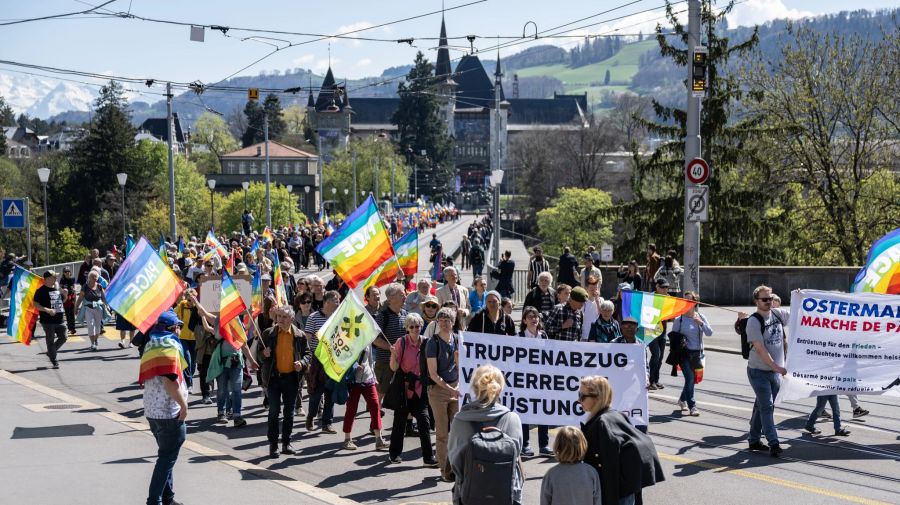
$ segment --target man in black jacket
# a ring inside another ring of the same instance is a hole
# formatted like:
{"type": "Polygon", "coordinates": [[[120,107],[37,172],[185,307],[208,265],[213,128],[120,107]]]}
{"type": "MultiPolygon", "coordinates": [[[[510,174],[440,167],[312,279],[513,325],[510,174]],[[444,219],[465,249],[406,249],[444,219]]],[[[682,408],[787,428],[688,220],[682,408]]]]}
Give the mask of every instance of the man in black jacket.
{"type": "Polygon", "coordinates": [[[307,339],[304,333],[292,325],[294,313],[289,305],[282,305],[272,310],[276,325],[264,331],[261,336],[262,358],[257,356],[257,361],[261,363],[261,379],[269,400],[268,425],[268,438],[270,446],[270,457],[278,458],[279,418],[279,410],[283,408],[283,420],[281,430],[282,454],[296,454],[290,443],[293,423],[295,404],[299,387],[299,374],[308,367],[311,357],[307,339]]]}

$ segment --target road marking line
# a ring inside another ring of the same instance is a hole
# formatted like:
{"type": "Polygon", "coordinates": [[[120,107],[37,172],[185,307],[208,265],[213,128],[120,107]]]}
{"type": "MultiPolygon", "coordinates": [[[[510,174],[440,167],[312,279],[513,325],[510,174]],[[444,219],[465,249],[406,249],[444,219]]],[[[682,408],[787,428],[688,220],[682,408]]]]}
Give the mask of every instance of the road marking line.
{"type": "MultiPolygon", "coordinates": [[[[285,475],[248,462],[243,461],[235,457],[190,440],[185,440],[183,447],[199,455],[209,457],[216,457],[217,461],[239,470],[246,471],[295,492],[303,494],[332,505],[358,505],[359,502],[344,498],[334,493],[291,478],[285,475]],[[281,479],[269,479],[272,474],[278,475],[281,479]],[[231,459],[218,459],[224,456],[231,459]]],[[[5,370],[0,370],[0,378],[8,380],[41,393],[68,403],[77,403],[86,408],[99,408],[98,406],[76,397],[18,376],[5,370]]],[[[144,421],[129,418],[117,413],[108,411],[98,413],[102,416],[135,431],[149,432],[149,426],[144,421]]]]}
{"type": "Polygon", "coordinates": [[[743,477],[797,490],[866,505],[891,505],[885,502],[837,492],[822,488],[758,473],[718,464],[695,460],[672,454],[662,452],[658,452],[659,458],[674,462],[712,470],[722,473],[726,472],[743,477]]]}
{"type": "MultiPolygon", "coordinates": [[[[752,412],[752,408],[702,401],[697,401],[697,405],[705,405],[715,407],[724,408],[748,412],[752,412]]],[[[853,423],[851,426],[855,429],[857,428],[881,433],[894,434],[894,432],[889,431],[878,428],[868,426],[857,423],[853,423]]],[[[680,398],[666,395],[651,394],[649,398],[665,399],[677,402],[680,398]]],[[[776,410],[773,416],[788,419],[796,418],[798,416],[779,413],[776,405],[776,410]]]]}

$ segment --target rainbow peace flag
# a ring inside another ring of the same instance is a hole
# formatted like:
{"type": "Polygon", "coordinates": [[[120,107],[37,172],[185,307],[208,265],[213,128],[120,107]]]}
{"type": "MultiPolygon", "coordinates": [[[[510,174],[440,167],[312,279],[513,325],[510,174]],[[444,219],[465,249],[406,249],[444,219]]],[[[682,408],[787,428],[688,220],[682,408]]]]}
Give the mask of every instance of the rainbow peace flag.
{"type": "Polygon", "coordinates": [[[274,238],[272,233],[269,227],[267,225],[262,233],[262,236],[267,242],[272,243],[274,238]]]}
{"type": "Polygon", "coordinates": [[[361,285],[362,286],[361,293],[365,293],[368,288],[372,286],[380,287],[396,281],[397,276],[402,272],[401,267],[396,257],[391,257],[375,269],[361,285]]]}
{"type": "MultiPolygon", "coordinates": [[[[622,319],[632,317],[638,321],[639,327],[649,330],[655,330],[661,321],[674,319],[691,309],[697,303],[692,301],[670,296],[627,290],[622,290],[622,319]]],[[[637,335],[646,341],[651,339],[652,332],[639,331],[637,335]]]]}
{"type": "Polygon", "coordinates": [[[223,336],[235,349],[239,349],[247,339],[245,331],[243,341],[232,340],[236,335],[231,324],[240,314],[246,310],[246,306],[235,284],[230,276],[227,272],[222,272],[221,289],[219,313],[219,325],[220,331],[223,336]]]}
{"type": "Polygon", "coordinates": [[[261,284],[261,269],[257,268],[254,272],[251,285],[252,289],[251,300],[251,312],[254,318],[263,312],[264,302],[261,284]]]}
{"type": "Polygon", "coordinates": [[[365,202],[345,219],[339,229],[319,244],[316,250],[325,260],[331,264],[337,273],[351,289],[365,280],[378,267],[394,255],[394,251],[390,239],[388,230],[380,217],[373,197],[370,195],[365,202]]]}
{"type": "Polygon", "coordinates": [[[235,317],[226,324],[224,326],[220,325],[220,331],[224,340],[228,342],[236,351],[240,349],[247,343],[247,334],[240,317],[235,317]]]}
{"type": "MultiPolygon", "coordinates": [[[[209,247],[211,251],[215,251],[219,256],[223,258],[227,256],[228,252],[226,248],[222,245],[214,235],[211,229],[206,236],[205,244],[209,247]]],[[[205,254],[203,259],[208,259],[205,254]]]]}
{"type": "Polygon", "coordinates": [[[9,312],[7,324],[7,335],[13,339],[26,345],[30,345],[35,324],[38,317],[38,313],[34,306],[34,296],[36,292],[43,284],[42,278],[31,272],[16,265],[12,283],[12,289],[10,295],[9,312]]]}
{"type": "Polygon", "coordinates": [[[183,380],[182,371],[188,367],[181,344],[174,334],[169,333],[162,336],[151,336],[145,347],[140,361],[139,384],[143,384],[147,380],[157,376],[175,374],[179,382],[183,380]]]}
{"type": "Polygon", "coordinates": [[[146,333],[163,311],[171,308],[184,289],[184,285],[179,280],[177,276],[159,256],[144,236],[139,241],[123,263],[107,288],[106,296],[109,307],[130,322],[142,333],[146,333]]]}
{"type": "Polygon", "coordinates": [[[250,255],[255,258],[256,256],[257,251],[259,248],[259,240],[255,239],[251,247],[250,251],[250,255]]]}
{"type": "Polygon", "coordinates": [[[393,245],[396,257],[400,267],[406,276],[412,276],[416,274],[418,270],[418,236],[417,232],[414,228],[398,239],[393,245]]]}
{"type": "Polygon", "coordinates": [[[275,293],[276,305],[283,305],[289,303],[284,285],[280,263],[277,253],[273,257],[272,283],[275,293]]]}
{"type": "Polygon", "coordinates": [[[866,264],[858,273],[851,287],[850,292],[869,292],[889,294],[900,294],[900,228],[897,228],[876,241],[871,248],[867,257],[866,264]]]}

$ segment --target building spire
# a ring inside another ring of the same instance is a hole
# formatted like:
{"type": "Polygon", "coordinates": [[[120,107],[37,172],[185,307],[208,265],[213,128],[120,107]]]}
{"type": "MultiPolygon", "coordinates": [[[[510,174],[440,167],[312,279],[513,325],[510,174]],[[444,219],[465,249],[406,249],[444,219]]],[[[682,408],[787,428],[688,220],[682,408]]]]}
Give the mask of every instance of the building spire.
{"type": "Polygon", "coordinates": [[[441,76],[445,76],[449,77],[452,72],[451,68],[445,23],[443,16],[442,17],[438,52],[435,69],[435,75],[439,77],[441,76]]]}
{"type": "Polygon", "coordinates": [[[495,84],[501,84],[503,75],[501,71],[501,64],[500,60],[499,47],[497,50],[497,55],[495,72],[494,77],[495,75],[495,84]]]}

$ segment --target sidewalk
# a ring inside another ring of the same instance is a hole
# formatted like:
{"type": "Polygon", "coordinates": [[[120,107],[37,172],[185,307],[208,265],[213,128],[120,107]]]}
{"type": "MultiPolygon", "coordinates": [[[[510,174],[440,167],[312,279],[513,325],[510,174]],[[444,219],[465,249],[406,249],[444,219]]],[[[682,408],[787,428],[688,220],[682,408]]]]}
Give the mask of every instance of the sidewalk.
{"type": "MultiPolygon", "coordinates": [[[[4,476],[4,503],[56,503],[100,505],[144,502],[156,455],[157,447],[143,418],[130,419],[80,399],[38,384],[0,369],[0,424],[4,433],[0,437],[0,471],[4,476]]],[[[257,503],[276,504],[299,503],[315,505],[351,505],[355,502],[193,442],[189,427],[187,440],[182,448],[174,473],[176,499],[187,504],[223,503],[257,503]]]]}

